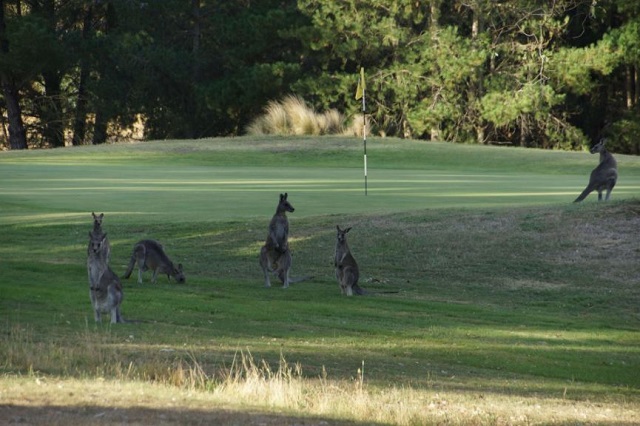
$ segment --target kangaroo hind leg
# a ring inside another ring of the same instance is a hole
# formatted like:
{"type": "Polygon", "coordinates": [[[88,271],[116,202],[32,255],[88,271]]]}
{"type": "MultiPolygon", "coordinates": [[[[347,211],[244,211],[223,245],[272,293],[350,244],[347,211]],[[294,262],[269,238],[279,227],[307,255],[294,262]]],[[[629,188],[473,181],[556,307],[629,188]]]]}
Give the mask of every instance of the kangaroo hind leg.
{"type": "Polygon", "coordinates": [[[142,275],[144,270],[146,270],[146,248],[142,245],[137,245],[134,249],[134,253],[136,260],[138,268],[138,285],[143,283],[142,275]]]}
{"type": "Polygon", "coordinates": [[[265,287],[271,287],[270,278],[269,274],[270,272],[271,259],[269,257],[267,247],[263,246],[260,253],[260,265],[264,275],[265,281],[265,287]]]}
{"type": "Polygon", "coordinates": [[[111,324],[121,323],[124,322],[121,316],[120,310],[120,306],[116,306],[111,309],[111,324]]]}
{"type": "Polygon", "coordinates": [[[288,288],[290,283],[290,271],[292,260],[291,253],[287,250],[281,254],[277,261],[278,266],[277,273],[278,277],[283,284],[283,288],[288,288]]]}
{"type": "Polygon", "coordinates": [[[615,186],[616,182],[614,179],[613,181],[611,181],[607,187],[605,199],[605,201],[609,201],[610,197],[612,191],[615,186]]]}
{"type": "Polygon", "coordinates": [[[342,282],[342,286],[347,296],[353,296],[353,287],[357,282],[358,278],[351,267],[345,267],[343,271],[342,282]]]}

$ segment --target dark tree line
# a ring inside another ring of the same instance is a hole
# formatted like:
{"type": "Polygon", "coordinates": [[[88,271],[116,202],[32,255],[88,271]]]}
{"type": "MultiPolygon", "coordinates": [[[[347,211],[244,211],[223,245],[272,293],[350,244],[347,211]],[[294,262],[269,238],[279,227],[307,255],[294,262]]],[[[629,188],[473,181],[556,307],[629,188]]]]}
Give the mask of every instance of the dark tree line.
{"type": "Polygon", "coordinates": [[[142,122],[146,139],[191,138],[242,134],[246,125],[261,112],[267,102],[295,93],[320,110],[335,108],[349,116],[357,114],[359,105],[353,98],[359,67],[366,67],[370,119],[377,133],[394,136],[480,143],[505,143],[522,146],[574,149],[604,135],[611,136],[613,151],[640,153],[640,3],[635,0],[432,0],[417,2],[413,0],[259,0],[0,0],[0,108],[2,124],[0,142],[12,149],[101,143],[125,134],[142,122]]]}

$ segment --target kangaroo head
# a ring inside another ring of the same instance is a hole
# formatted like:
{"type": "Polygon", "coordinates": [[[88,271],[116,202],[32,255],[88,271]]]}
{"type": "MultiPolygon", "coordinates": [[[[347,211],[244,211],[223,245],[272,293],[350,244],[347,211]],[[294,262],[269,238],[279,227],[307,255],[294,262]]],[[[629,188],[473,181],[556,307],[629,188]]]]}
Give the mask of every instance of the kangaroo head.
{"type": "Polygon", "coordinates": [[[605,138],[601,138],[599,142],[594,145],[590,148],[590,153],[594,154],[603,152],[606,149],[605,146],[607,140],[605,138]]]}
{"type": "Polygon", "coordinates": [[[90,243],[89,244],[89,249],[90,253],[96,254],[100,253],[105,242],[107,237],[107,233],[97,235],[89,232],[90,243]]]}
{"type": "Polygon", "coordinates": [[[293,207],[288,201],[287,199],[288,197],[288,193],[283,193],[285,194],[280,194],[280,198],[278,206],[278,212],[294,212],[295,209],[293,207]]]}
{"type": "Polygon", "coordinates": [[[352,229],[351,227],[345,228],[343,231],[338,225],[336,226],[337,230],[337,239],[338,243],[342,244],[346,243],[346,234],[352,229]]]}
{"type": "Polygon", "coordinates": [[[186,278],[183,272],[182,265],[183,264],[179,263],[177,268],[174,267],[171,275],[173,276],[177,283],[184,283],[186,282],[186,278]]]}
{"type": "Polygon", "coordinates": [[[94,221],[93,228],[94,230],[98,230],[101,229],[101,225],[104,217],[104,213],[99,214],[101,215],[96,215],[95,212],[92,212],[92,216],[94,221]]]}
{"type": "Polygon", "coordinates": [[[92,212],[92,214],[94,221],[94,225],[101,225],[102,221],[104,217],[104,213],[99,214],[101,215],[96,215],[95,212],[92,212]]]}

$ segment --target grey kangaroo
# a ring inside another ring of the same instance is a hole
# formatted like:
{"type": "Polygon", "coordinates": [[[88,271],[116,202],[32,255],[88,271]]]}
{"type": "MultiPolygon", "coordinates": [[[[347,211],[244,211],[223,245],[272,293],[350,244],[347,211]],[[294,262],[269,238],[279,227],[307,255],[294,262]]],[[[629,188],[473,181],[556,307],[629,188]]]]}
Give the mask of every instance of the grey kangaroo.
{"type": "Polygon", "coordinates": [[[101,250],[102,255],[104,256],[107,263],[110,261],[110,257],[111,249],[109,241],[102,229],[102,222],[104,218],[104,213],[99,214],[101,215],[96,215],[95,212],[92,212],[92,216],[94,221],[93,226],[91,233],[95,238],[99,238],[100,236],[105,235],[105,240],[101,250]]]}
{"type": "Polygon", "coordinates": [[[153,271],[152,284],[156,283],[158,273],[166,274],[168,279],[172,277],[179,283],[184,283],[186,280],[181,263],[176,267],[166,254],[161,244],[153,240],[141,240],[134,245],[133,250],[128,267],[122,278],[128,279],[133,271],[136,261],[138,266],[138,283],[142,285],[142,273],[149,269],[153,271]]]}
{"type": "Polygon", "coordinates": [[[286,212],[294,212],[294,207],[287,201],[288,193],[280,194],[279,202],[275,213],[270,222],[266,241],[260,252],[260,265],[264,274],[266,287],[271,287],[269,273],[274,272],[283,284],[284,289],[288,287],[291,281],[289,275],[292,263],[292,259],[288,244],[289,224],[286,212]]]}
{"type": "Polygon", "coordinates": [[[107,241],[107,234],[102,234],[98,235],[91,232],[89,234],[89,243],[87,261],[87,265],[89,280],[90,298],[94,312],[95,322],[101,322],[101,313],[110,313],[110,319],[112,324],[125,322],[122,317],[120,311],[121,304],[123,300],[123,291],[121,283],[117,275],[112,271],[107,262],[105,253],[107,241]]]}
{"type": "Polygon", "coordinates": [[[593,154],[600,153],[600,159],[598,165],[591,173],[588,185],[584,190],[573,202],[579,202],[583,200],[595,189],[598,193],[598,200],[602,202],[602,192],[606,191],[605,201],[609,200],[612,191],[617,181],[618,174],[617,169],[617,163],[612,154],[605,149],[606,139],[602,139],[589,150],[593,154]]]}
{"type": "Polygon", "coordinates": [[[353,228],[349,227],[343,230],[337,224],[337,236],[334,261],[336,277],[341,289],[342,295],[352,296],[354,293],[358,295],[364,295],[368,293],[358,285],[359,275],[359,267],[348,246],[346,234],[353,228]]]}

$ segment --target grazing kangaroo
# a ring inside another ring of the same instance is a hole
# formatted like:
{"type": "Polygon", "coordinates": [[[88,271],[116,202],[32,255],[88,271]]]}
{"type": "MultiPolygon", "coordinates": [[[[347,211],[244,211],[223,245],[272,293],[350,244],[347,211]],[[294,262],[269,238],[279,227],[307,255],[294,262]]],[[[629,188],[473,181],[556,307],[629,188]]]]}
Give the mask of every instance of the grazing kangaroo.
{"type": "MultiPolygon", "coordinates": [[[[91,234],[96,237],[94,238],[98,238],[103,235],[107,236],[102,229],[102,222],[104,218],[104,213],[99,214],[101,215],[96,215],[95,212],[92,212],[92,216],[94,220],[93,227],[91,234]]],[[[105,257],[105,261],[108,263],[110,260],[111,247],[108,239],[105,239],[104,243],[101,250],[101,254],[105,257]]]]}
{"type": "Polygon", "coordinates": [[[122,317],[120,312],[120,308],[123,298],[123,290],[118,276],[111,270],[106,259],[105,253],[105,246],[108,242],[106,234],[97,235],[91,232],[89,234],[89,244],[87,261],[87,265],[89,280],[90,298],[94,312],[96,322],[101,322],[101,313],[110,313],[111,324],[125,322],[122,317]]]}
{"type": "Polygon", "coordinates": [[[602,139],[589,150],[593,154],[600,153],[600,161],[597,167],[591,173],[588,185],[580,195],[576,198],[574,202],[579,202],[586,198],[592,191],[597,190],[598,194],[598,200],[602,201],[602,192],[606,191],[605,201],[608,201],[611,193],[617,181],[618,174],[617,169],[617,163],[612,154],[607,151],[605,147],[606,139],[602,139]]]}
{"type": "Polygon", "coordinates": [[[294,212],[294,207],[287,201],[288,193],[280,194],[279,202],[275,213],[270,222],[266,241],[260,252],[260,264],[264,274],[266,288],[271,286],[269,275],[270,272],[274,272],[283,284],[284,289],[288,287],[291,281],[289,275],[292,263],[292,259],[288,244],[289,224],[286,212],[294,212]]]}
{"type": "Polygon", "coordinates": [[[334,261],[336,277],[341,289],[342,293],[352,297],[354,293],[358,295],[364,295],[368,293],[358,285],[359,275],[359,270],[358,265],[350,250],[347,242],[346,235],[352,228],[350,227],[343,230],[337,224],[337,236],[334,261]]]}
{"type": "Polygon", "coordinates": [[[165,253],[161,244],[153,240],[141,240],[134,245],[132,254],[126,271],[122,277],[128,279],[133,271],[136,261],[138,266],[138,284],[142,284],[142,273],[149,269],[153,271],[152,282],[155,285],[158,273],[166,274],[168,279],[172,277],[179,283],[184,283],[186,279],[182,269],[182,264],[178,264],[177,269],[165,253]]]}

